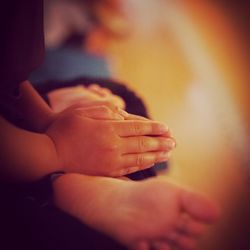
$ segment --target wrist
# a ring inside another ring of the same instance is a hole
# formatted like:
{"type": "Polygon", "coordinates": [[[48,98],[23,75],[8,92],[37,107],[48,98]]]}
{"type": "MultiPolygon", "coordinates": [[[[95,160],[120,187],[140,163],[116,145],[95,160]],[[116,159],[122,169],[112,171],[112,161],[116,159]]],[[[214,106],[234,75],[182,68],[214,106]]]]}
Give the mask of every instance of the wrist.
{"type": "Polygon", "coordinates": [[[51,157],[53,157],[52,164],[49,165],[53,165],[52,166],[51,170],[49,174],[58,173],[64,173],[63,163],[62,162],[59,156],[56,144],[53,138],[47,132],[43,135],[46,137],[48,147],[51,154],[51,157]]]}
{"type": "Polygon", "coordinates": [[[67,173],[63,172],[64,171],[56,171],[58,172],[51,173],[49,176],[50,180],[52,183],[57,180],[57,179],[67,173]]]}

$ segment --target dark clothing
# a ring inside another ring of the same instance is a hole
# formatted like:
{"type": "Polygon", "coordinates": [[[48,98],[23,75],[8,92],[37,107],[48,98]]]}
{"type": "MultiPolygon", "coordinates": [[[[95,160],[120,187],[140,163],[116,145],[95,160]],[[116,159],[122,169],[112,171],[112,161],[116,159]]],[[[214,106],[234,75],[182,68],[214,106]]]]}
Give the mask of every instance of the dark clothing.
{"type": "MultiPolygon", "coordinates": [[[[125,248],[106,236],[92,229],[65,213],[53,206],[51,199],[53,191],[51,187],[51,183],[49,178],[45,177],[44,179],[30,184],[8,185],[0,185],[1,206],[0,217],[0,248],[6,250],[22,249],[29,250],[86,250],[125,250],[125,248]]],[[[50,81],[46,83],[41,83],[36,86],[37,90],[48,102],[47,95],[48,92],[55,89],[69,86],[73,86],[81,84],[87,86],[93,82],[97,83],[103,87],[109,88],[112,92],[122,97],[126,103],[127,111],[131,113],[143,116],[148,117],[147,109],[141,99],[133,92],[124,85],[111,80],[87,78],[82,78],[71,81],[62,82],[56,81],[50,81]]],[[[128,177],[134,180],[141,180],[156,175],[152,168],[128,175],[128,177]]]]}
{"type": "Polygon", "coordinates": [[[2,36],[0,46],[0,58],[1,62],[0,73],[1,78],[0,87],[1,92],[13,93],[21,82],[28,79],[31,72],[41,64],[44,56],[43,18],[43,0],[11,0],[1,2],[0,15],[0,28],[2,36]]]}
{"type": "MultiPolygon", "coordinates": [[[[6,184],[0,183],[0,195],[1,199],[0,212],[0,249],[5,250],[14,250],[18,249],[27,250],[84,250],[102,250],[123,249],[120,245],[102,234],[95,231],[89,228],[70,216],[64,213],[55,207],[48,201],[52,194],[51,186],[49,180],[41,180],[41,182],[32,183],[23,185],[6,184]]],[[[43,30],[43,0],[10,0],[1,2],[0,15],[0,28],[2,36],[0,40],[0,58],[1,62],[0,71],[0,115],[13,122],[17,117],[14,106],[15,100],[18,95],[19,84],[28,78],[32,71],[42,63],[44,51],[43,30]]]]}
{"type": "MultiPolygon", "coordinates": [[[[45,177],[44,179],[34,183],[24,184],[6,184],[0,183],[0,195],[1,199],[0,212],[0,249],[7,250],[21,249],[30,250],[101,250],[122,250],[126,249],[106,236],[84,225],[77,220],[54,207],[50,200],[52,196],[52,190],[50,180],[45,177]]],[[[2,62],[0,69],[0,114],[13,122],[18,118],[13,104],[18,93],[18,87],[21,81],[26,80],[34,69],[39,66],[43,59],[44,50],[43,35],[43,0],[10,0],[1,3],[0,16],[0,25],[2,37],[0,47],[0,59],[2,62]]],[[[47,91],[57,87],[55,82],[51,85],[38,86],[39,91],[46,96],[47,91]]],[[[141,179],[155,174],[149,170],[146,175],[142,174],[132,177],[135,179],[141,179]]],[[[126,87],[113,84],[113,91],[116,94],[126,87]]],[[[138,98],[131,100],[132,94],[129,92],[128,100],[136,101],[131,103],[135,108],[140,101],[138,98]]],[[[104,81],[104,85],[110,85],[110,81],[104,81]]],[[[128,111],[131,111],[132,106],[128,106],[128,111]]],[[[134,112],[143,116],[139,111],[134,112]]],[[[142,110],[145,116],[146,110],[142,110]]]]}
{"type": "Polygon", "coordinates": [[[5,250],[86,250],[124,250],[126,249],[106,236],[90,228],[74,218],[53,206],[48,199],[48,196],[52,191],[46,180],[26,185],[13,185],[7,186],[0,185],[1,204],[0,217],[0,249],[5,250]]]}
{"type": "Polygon", "coordinates": [[[19,84],[23,81],[28,79],[31,72],[39,66],[42,62],[44,55],[43,19],[43,0],[12,0],[8,1],[2,1],[0,11],[0,28],[1,32],[0,47],[0,58],[1,62],[0,69],[0,114],[13,123],[14,117],[18,116],[15,109],[15,103],[18,93],[19,84]]]}

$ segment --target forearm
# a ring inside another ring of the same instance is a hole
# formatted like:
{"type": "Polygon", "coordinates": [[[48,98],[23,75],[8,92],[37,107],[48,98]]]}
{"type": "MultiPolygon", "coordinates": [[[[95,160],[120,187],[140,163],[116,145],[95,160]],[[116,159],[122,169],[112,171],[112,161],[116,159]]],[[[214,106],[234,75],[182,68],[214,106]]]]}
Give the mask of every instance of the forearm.
{"type": "Polygon", "coordinates": [[[0,165],[1,163],[0,172],[0,176],[3,181],[33,181],[38,179],[50,173],[60,170],[56,151],[54,145],[52,141],[47,135],[43,134],[36,133],[28,131],[18,128],[11,124],[1,117],[0,118],[0,165]]]}
{"type": "Polygon", "coordinates": [[[23,119],[28,126],[32,131],[39,132],[44,132],[54,119],[54,113],[47,104],[28,81],[27,81],[20,83],[20,87],[19,92],[20,90],[19,96],[16,101],[16,109],[21,115],[23,119]]]}

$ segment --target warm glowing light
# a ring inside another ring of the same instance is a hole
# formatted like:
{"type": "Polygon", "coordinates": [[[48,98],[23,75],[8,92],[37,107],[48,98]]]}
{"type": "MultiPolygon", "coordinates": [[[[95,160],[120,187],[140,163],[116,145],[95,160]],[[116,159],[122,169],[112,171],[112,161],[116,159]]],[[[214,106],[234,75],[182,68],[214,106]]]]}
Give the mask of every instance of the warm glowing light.
{"type": "MultiPolygon", "coordinates": [[[[245,63],[246,54],[237,30],[222,8],[209,1],[155,1],[151,0],[139,1],[127,1],[128,9],[131,4],[130,19],[134,21],[133,26],[133,35],[127,40],[111,46],[116,77],[123,80],[143,96],[154,118],[165,121],[173,130],[178,142],[178,146],[172,158],[170,177],[211,194],[220,202],[225,211],[222,222],[215,231],[212,238],[225,233],[231,222],[229,217],[230,211],[234,210],[240,195],[250,189],[246,181],[246,176],[250,174],[249,133],[247,125],[249,117],[247,105],[247,67],[245,63]]],[[[218,250],[223,249],[213,240],[208,240],[200,249],[218,250]]]]}

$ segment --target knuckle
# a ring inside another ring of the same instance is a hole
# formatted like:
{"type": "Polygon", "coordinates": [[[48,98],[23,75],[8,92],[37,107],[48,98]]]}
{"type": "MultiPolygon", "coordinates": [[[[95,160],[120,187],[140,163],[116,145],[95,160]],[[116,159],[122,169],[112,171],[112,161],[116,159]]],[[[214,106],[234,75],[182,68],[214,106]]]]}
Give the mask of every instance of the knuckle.
{"type": "Polygon", "coordinates": [[[142,152],[146,149],[147,145],[147,143],[145,139],[146,138],[140,137],[138,139],[138,149],[141,153],[142,152]]]}
{"type": "Polygon", "coordinates": [[[109,106],[103,105],[101,105],[100,108],[101,112],[108,115],[112,112],[111,111],[108,107],[109,106]]]}
{"type": "Polygon", "coordinates": [[[103,99],[103,105],[104,105],[113,109],[115,106],[109,99],[105,99],[104,101],[103,99]]]}
{"type": "Polygon", "coordinates": [[[132,130],[134,131],[132,131],[135,135],[139,135],[140,134],[142,129],[141,130],[141,125],[137,122],[133,122],[132,125],[132,130]]]}
{"type": "Polygon", "coordinates": [[[100,106],[100,107],[102,110],[107,112],[109,110],[107,106],[106,105],[102,103],[100,106]]]}
{"type": "Polygon", "coordinates": [[[115,130],[113,124],[108,121],[105,122],[105,120],[102,124],[102,133],[103,131],[104,135],[111,136],[115,134],[115,130]]]}
{"type": "Polygon", "coordinates": [[[110,139],[109,137],[105,137],[105,147],[106,151],[108,151],[110,153],[109,158],[110,156],[109,161],[115,162],[118,162],[119,161],[120,151],[120,145],[119,141],[115,138],[110,139]]]}
{"type": "Polygon", "coordinates": [[[144,166],[145,164],[145,156],[142,154],[138,154],[136,160],[136,165],[139,166],[144,166]]]}

